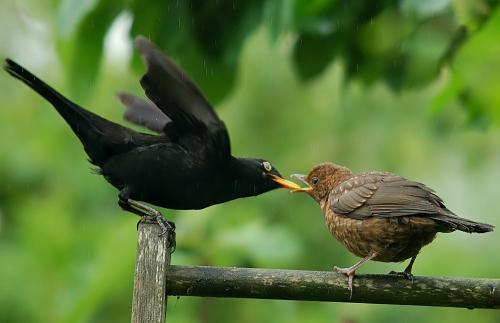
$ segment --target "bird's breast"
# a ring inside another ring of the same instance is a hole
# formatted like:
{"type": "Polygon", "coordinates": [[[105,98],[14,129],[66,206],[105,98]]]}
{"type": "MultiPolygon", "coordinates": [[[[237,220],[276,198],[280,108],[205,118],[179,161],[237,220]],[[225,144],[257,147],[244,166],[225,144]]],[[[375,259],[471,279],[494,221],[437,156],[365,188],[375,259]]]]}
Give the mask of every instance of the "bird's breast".
{"type": "Polygon", "coordinates": [[[221,202],[217,194],[221,189],[221,171],[216,167],[202,159],[198,158],[195,154],[187,152],[172,144],[165,144],[137,149],[126,154],[119,155],[108,161],[102,171],[102,175],[112,184],[119,189],[127,188],[130,193],[130,198],[170,209],[201,209],[221,202]]]}

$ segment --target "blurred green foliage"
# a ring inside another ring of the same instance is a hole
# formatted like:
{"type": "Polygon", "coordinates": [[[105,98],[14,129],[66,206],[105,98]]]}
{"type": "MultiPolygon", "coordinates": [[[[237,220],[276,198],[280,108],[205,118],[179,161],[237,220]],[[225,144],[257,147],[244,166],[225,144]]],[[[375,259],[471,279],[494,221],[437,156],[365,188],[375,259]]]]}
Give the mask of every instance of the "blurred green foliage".
{"type": "MultiPolygon", "coordinates": [[[[7,0],[0,4],[0,56],[16,59],[69,97],[109,119],[120,121],[122,111],[113,93],[124,89],[141,95],[138,80],[143,67],[134,55],[132,69],[127,68],[131,39],[125,35],[141,33],[152,38],[189,71],[214,103],[229,129],[235,156],[259,156],[271,160],[283,174],[306,172],[315,164],[330,159],[358,171],[374,169],[392,171],[426,183],[438,191],[452,211],[466,217],[500,226],[496,204],[500,174],[499,45],[500,11],[492,0],[350,2],[346,1],[228,1],[204,2],[117,0],[39,0],[7,0]]],[[[0,322],[116,322],[129,321],[135,251],[137,217],[121,211],[116,204],[117,192],[92,172],[77,138],[46,102],[4,73],[0,73],[2,96],[0,118],[0,322]]],[[[175,264],[192,264],[328,270],[335,265],[349,265],[356,260],[334,240],[326,230],[319,208],[309,197],[276,191],[255,198],[238,200],[199,211],[163,211],[178,224],[178,249],[171,260],[175,264]]],[[[500,314],[490,311],[373,305],[217,299],[181,297],[169,299],[168,320],[174,322],[308,322],[342,321],[363,322],[471,322],[499,322],[500,314]]],[[[499,278],[498,233],[480,235],[444,234],[423,250],[414,267],[416,274],[499,278]]],[[[404,268],[404,264],[369,263],[361,272],[381,272],[404,268]]]]}
{"type": "MultiPolygon", "coordinates": [[[[425,86],[436,78],[443,67],[455,67],[459,75],[468,66],[461,61],[474,61],[466,56],[471,46],[474,53],[481,52],[478,63],[491,72],[495,70],[489,63],[498,62],[499,43],[492,40],[500,23],[500,13],[495,12],[499,0],[388,0],[384,1],[316,0],[269,0],[237,1],[233,0],[199,1],[88,0],[84,1],[64,0],[59,4],[58,39],[68,75],[79,75],[79,79],[71,82],[72,93],[84,96],[89,88],[84,85],[96,80],[105,36],[114,19],[121,13],[126,12],[132,16],[131,35],[144,34],[152,39],[181,62],[187,70],[202,86],[214,102],[218,102],[233,89],[240,48],[262,23],[267,27],[274,42],[286,36],[290,40],[294,67],[302,79],[309,80],[322,72],[335,60],[341,60],[345,67],[343,78],[360,80],[368,85],[383,79],[394,91],[425,86]]],[[[452,97],[462,100],[469,113],[470,121],[475,124],[487,125],[490,120],[500,124],[500,116],[491,109],[491,102],[499,103],[498,95],[484,102],[483,81],[477,84],[460,81],[459,76],[450,80],[449,88],[435,99],[433,108],[440,110],[447,98],[452,97]]],[[[484,75],[483,70],[464,72],[484,75]]]]}

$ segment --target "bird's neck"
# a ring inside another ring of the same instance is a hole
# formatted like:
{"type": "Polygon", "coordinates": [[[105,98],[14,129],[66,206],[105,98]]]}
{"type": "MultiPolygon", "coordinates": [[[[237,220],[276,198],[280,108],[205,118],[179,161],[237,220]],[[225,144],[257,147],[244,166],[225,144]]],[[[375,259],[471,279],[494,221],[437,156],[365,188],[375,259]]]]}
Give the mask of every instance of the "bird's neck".
{"type": "Polygon", "coordinates": [[[351,170],[344,167],[340,169],[337,169],[333,175],[329,179],[328,185],[325,194],[315,195],[314,197],[317,202],[324,211],[330,207],[330,194],[336,187],[354,176],[351,170]]]}
{"type": "Polygon", "coordinates": [[[341,184],[347,180],[353,177],[354,175],[351,170],[347,168],[337,170],[334,176],[332,181],[333,187],[335,187],[341,184]]]}
{"type": "Polygon", "coordinates": [[[232,158],[220,176],[221,180],[223,195],[224,200],[228,201],[237,198],[257,195],[260,194],[257,180],[261,174],[254,174],[251,169],[245,163],[244,159],[232,158]]]}

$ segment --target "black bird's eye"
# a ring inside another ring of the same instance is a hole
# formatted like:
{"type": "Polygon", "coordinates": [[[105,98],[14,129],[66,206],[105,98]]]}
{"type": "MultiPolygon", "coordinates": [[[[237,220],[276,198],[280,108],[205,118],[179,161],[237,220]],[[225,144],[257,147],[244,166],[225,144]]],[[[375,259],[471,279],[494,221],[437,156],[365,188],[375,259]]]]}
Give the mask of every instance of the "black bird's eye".
{"type": "Polygon", "coordinates": [[[317,177],[313,177],[311,180],[311,184],[313,185],[317,185],[319,181],[319,178],[317,177]]]}
{"type": "Polygon", "coordinates": [[[270,172],[272,170],[272,166],[269,162],[265,161],[262,164],[262,165],[266,171],[270,172]]]}

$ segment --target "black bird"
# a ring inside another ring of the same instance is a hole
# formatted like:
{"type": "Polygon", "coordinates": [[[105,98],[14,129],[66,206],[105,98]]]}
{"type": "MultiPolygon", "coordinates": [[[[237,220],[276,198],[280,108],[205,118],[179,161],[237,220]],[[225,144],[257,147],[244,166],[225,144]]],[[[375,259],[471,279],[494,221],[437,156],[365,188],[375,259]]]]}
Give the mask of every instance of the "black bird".
{"type": "Polygon", "coordinates": [[[160,213],[143,202],[170,209],[200,209],[242,197],[255,196],[280,187],[295,189],[300,187],[294,183],[283,179],[278,171],[270,162],[255,158],[236,158],[231,155],[229,136],[225,126],[194,82],[169,58],[147,39],[138,35],[135,42],[148,69],[140,82],[149,100],[145,100],[126,94],[119,94],[120,98],[128,108],[125,118],[157,132],[157,135],[138,132],[105,119],[83,108],[69,100],[21,66],[9,59],[5,60],[4,68],[8,73],[22,81],[51,103],[81,141],[91,163],[98,167],[98,172],[110,183],[119,190],[118,203],[121,208],[141,216],[153,219],[162,227],[163,233],[174,228],[173,223],[165,220],[160,213]]]}

